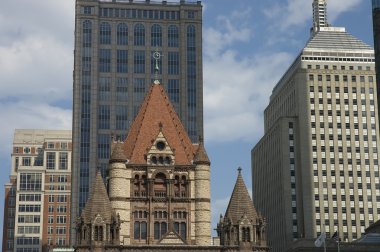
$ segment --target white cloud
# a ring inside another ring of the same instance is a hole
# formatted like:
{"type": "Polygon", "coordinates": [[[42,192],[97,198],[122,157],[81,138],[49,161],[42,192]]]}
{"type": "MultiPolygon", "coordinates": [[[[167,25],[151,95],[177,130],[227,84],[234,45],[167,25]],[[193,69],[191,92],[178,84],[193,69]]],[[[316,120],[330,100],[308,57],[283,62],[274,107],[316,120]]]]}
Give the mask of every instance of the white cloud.
{"type": "Polygon", "coordinates": [[[205,126],[205,134],[209,140],[219,142],[237,140],[252,141],[257,135],[261,135],[263,130],[263,112],[269,101],[269,96],[274,85],[278,81],[286,66],[288,66],[292,56],[286,53],[277,53],[257,54],[254,56],[248,55],[243,57],[238,55],[234,51],[226,50],[222,54],[211,57],[206,57],[204,65],[204,90],[205,126]]]}
{"type": "MultiPolygon", "coordinates": [[[[311,28],[312,24],[312,1],[300,0],[287,0],[286,3],[280,4],[275,4],[266,9],[263,10],[263,12],[273,23],[273,28],[280,28],[280,30],[285,31],[292,27],[297,26],[303,26],[308,23],[311,28]]],[[[329,0],[327,3],[327,8],[328,22],[332,24],[340,14],[352,10],[364,0],[345,0],[343,4],[341,0],[329,0]]]]}
{"type": "Polygon", "coordinates": [[[327,9],[328,19],[331,24],[334,25],[334,21],[338,18],[339,15],[345,12],[351,11],[355,9],[355,7],[359,6],[363,1],[364,0],[345,0],[343,4],[341,0],[329,0],[327,4],[327,9]]]}
{"type": "Polygon", "coordinates": [[[71,110],[57,107],[52,104],[64,103],[64,107],[71,107],[72,91],[73,47],[74,37],[74,11],[75,1],[61,1],[41,0],[37,1],[23,0],[4,0],[0,9],[0,94],[0,104],[1,108],[0,115],[0,137],[2,141],[0,152],[0,157],[9,157],[14,129],[21,128],[66,129],[71,129],[71,110]]]}
{"type": "Polygon", "coordinates": [[[264,108],[268,101],[271,90],[290,61],[290,55],[283,53],[272,53],[264,52],[253,55],[238,53],[237,47],[241,44],[252,44],[253,32],[247,17],[251,16],[251,9],[240,11],[233,11],[230,15],[217,17],[217,26],[204,28],[204,99],[205,121],[205,135],[209,141],[221,142],[239,140],[252,141],[254,137],[262,133],[263,123],[262,117],[264,108]]]}
{"type": "Polygon", "coordinates": [[[74,5],[73,1],[64,1],[54,2],[45,0],[41,1],[37,1],[18,0],[16,1],[9,1],[3,4],[0,14],[0,36],[5,39],[0,42],[0,81],[5,84],[0,86],[0,98],[18,96],[24,100],[27,99],[50,101],[62,99],[71,99],[73,56],[73,36],[68,38],[67,34],[73,34],[73,22],[74,18],[73,14],[68,14],[74,12],[74,5]],[[23,8],[19,8],[22,4],[23,8]],[[63,20],[70,20],[69,22],[63,20]]]}
{"type": "Polygon", "coordinates": [[[217,20],[217,25],[214,27],[209,27],[205,28],[204,33],[204,51],[207,56],[211,57],[215,56],[221,52],[224,48],[238,42],[249,42],[252,37],[252,30],[247,22],[248,18],[251,14],[251,9],[247,8],[246,10],[232,12],[230,16],[218,16],[216,20],[217,20]]]}
{"type": "Polygon", "coordinates": [[[0,153],[5,157],[4,153],[10,153],[13,136],[15,129],[57,129],[71,129],[71,122],[72,114],[70,110],[50,106],[43,102],[19,101],[21,102],[0,102],[0,105],[2,109],[1,116],[2,120],[0,120],[0,139],[2,139],[2,143],[0,146],[0,153]]]}

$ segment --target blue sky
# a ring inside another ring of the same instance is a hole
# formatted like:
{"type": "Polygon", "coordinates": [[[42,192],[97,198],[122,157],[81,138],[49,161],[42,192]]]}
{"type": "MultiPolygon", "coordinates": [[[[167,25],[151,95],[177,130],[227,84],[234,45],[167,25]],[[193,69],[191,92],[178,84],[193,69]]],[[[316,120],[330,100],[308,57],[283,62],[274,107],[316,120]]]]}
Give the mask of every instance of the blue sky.
{"type": "MultiPolygon", "coordinates": [[[[213,226],[220,213],[224,213],[237,176],[237,168],[241,165],[247,187],[251,190],[250,151],[263,134],[263,111],[268,103],[271,90],[308,40],[312,14],[311,0],[203,0],[204,10],[203,24],[204,84],[205,144],[212,163],[212,194],[213,226]]],[[[14,129],[19,128],[71,129],[73,50],[74,18],[74,0],[53,1],[49,0],[2,0],[0,12],[0,168],[3,174],[0,178],[0,184],[4,185],[9,180],[11,146],[14,129]]],[[[328,20],[334,26],[344,26],[348,31],[368,44],[373,45],[372,31],[371,4],[369,0],[328,0],[328,20]]],[[[4,201],[4,187],[0,187],[0,202],[4,201]]],[[[3,209],[0,209],[0,223],[2,227],[3,209]]]]}

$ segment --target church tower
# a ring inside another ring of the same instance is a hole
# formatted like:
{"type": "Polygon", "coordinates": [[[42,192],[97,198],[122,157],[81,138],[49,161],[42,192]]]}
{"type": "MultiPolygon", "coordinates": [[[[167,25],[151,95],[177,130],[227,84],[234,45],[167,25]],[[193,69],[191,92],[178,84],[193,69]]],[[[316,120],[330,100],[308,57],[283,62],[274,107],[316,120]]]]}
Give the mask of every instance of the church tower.
{"type": "MultiPolygon", "coordinates": [[[[162,245],[171,246],[211,246],[210,185],[210,161],[207,155],[202,138],[200,138],[199,144],[193,144],[168,97],[162,85],[156,80],[147,93],[137,115],[130,128],[127,138],[123,142],[112,139],[111,155],[107,175],[107,186],[108,194],[101,188],[102,194],[98,194],[101,179],[97,179],[92,198],[86,205],[86,210],[98,196],[104,198],[106,203],[104,214],[111,214],[116,221],[117,232],[113,232],[112,241],[105,235],[107,239],[103,245],[111,244],[123,247],[150,246],[162,245]]],[[[89,218],[88,211],[84,211],[86,218],[81,218],[78,230],[87,225],[91,218],[96,218],[96,213],[92,211],[89,218]]],[[[83,238],[79,236],[80,245],[91,244],[92,237],[83,238]]]]}

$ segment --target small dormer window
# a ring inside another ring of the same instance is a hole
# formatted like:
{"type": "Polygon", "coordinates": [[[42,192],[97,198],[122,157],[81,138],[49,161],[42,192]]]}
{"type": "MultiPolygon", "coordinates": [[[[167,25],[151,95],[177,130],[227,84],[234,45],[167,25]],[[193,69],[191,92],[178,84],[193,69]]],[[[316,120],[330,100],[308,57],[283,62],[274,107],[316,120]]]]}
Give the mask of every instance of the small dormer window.
{"type": "Polygon", "coordinates": [[[161,156],[159,156],[158,161],[160,165],[163,165],[164,163],[164,158],[161,156]]]}
{"type": "Polygon", "coordinates": [[[155,156],[154,155],[151,159],[152,164],[157,164],[157,157],[155,156]]]}
{"type": "Polygon", "coordinates": [[[171,163],[171,158],[169,157],[165,157],[165,162],[164,160],[165,164],[166,165],[170,165],[171,163]]]}
{"type": "Polygon", "coordinates": [[[156,144],[156,148],[161,151],[165,149],[166,145],[163,141],[158,141],[156,144]]]}

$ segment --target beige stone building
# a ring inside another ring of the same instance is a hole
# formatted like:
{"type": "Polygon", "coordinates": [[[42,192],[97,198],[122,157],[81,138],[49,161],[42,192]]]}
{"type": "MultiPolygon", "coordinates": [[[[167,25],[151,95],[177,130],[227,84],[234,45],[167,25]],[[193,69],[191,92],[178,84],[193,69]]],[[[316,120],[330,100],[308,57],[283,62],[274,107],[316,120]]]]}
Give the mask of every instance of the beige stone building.
{"type": "Polygon", "coordinates": [[[67,246],[69,241],[70,215],[71,164],[71,131],[66,130],[17,129],[14,134],[10,183],[5,185],[5,200],[3,230],[3,246],[2,251],[36,252],[47,251],[56,247],[67,246]]]}
{"type": "Polygon", "coordinates": [[[314,26],[311,30],[311,38],[272,91],[269,104],[265,110],[265,134],[253,149],[252,155],[253,200],[257,209],[268,219],[268,242],[274,251],[282,251],[294,241],[301,238],[314,239],[325,229],[328,237],[338,230],[344,241],[352,241],[360,237],[366,227],[379,219],[380,209],[380,194],[378,154],[379,137],[377,89],[375,79],[374,53],[372,48],[350,34],[343,28],[329,26],[326,21],[326,1],[315,0],[313,4],[314,10],[314,26]]]}

